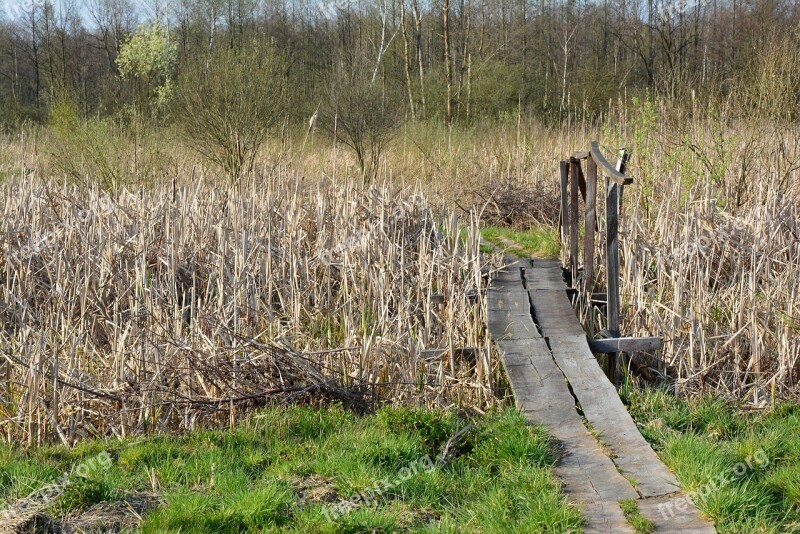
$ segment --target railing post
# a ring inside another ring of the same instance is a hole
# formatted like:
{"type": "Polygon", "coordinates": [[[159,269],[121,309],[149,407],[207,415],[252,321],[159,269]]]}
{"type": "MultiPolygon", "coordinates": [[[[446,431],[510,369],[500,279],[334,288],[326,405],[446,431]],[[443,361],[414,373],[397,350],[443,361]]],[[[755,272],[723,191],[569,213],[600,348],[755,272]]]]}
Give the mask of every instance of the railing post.
{"type": "MultiPolygon", "coordinates": [[[[620,279],[619,236],[618,232],[619,226],[620,206],[624,188],[623,184],[618,184],[607,177],[606,184],[607,189],[606,202],[606,232],[607,240],[606,244],[607,278],[607,329],[612,337],[620,337],[620,279]]],[[[621,355],[613,352],[609,357],[609,369],[613,384],[620,385],[620,361],[621,355]]],[[[624,174],[629,156],[626,151],[622,149],[616,168],[619,172],[624,174]]]]}
{"type": "Polygon", "coordinates": [[[570,261],[571,287],[577,288],[578,259],[579,223],[579,187],[580,161],[573,158],[570,160],[569,171],[570,193],[570,261]]]}
{"type": "MultiPolygon", "coordinates": [[[[611,180],[611,178],[606,178],[606,259],[607,289],[607,329],[611,337],[619,337],[620,300],[619,283],[620,268],[619,257],[618,214],[619,202],[618,204],[620,186],[611,180]]],[[[618,353],[610,353],[609,358],[609,371],[612,381],[615,385],[619,385],[618,368],[618,353]]]]}
{"type": "Polygon", "coordinates": [[[591,296],[594,289],[594,252],[596,217],[596,207],[597,165],[593,158],[589,157],[587,160],[587,165],[585,179],[586,183],[585,212],[584,222],[585,226],[583,257],[584,257],[583,272],[584,281],[583,288],[584,294],[591,310],[591,296]]]}
{"type": "Polygon", "coordinates": [[[570,220],[569,209],[568,175],[569,163],[566,161],[560,161],[560,168],[561,192],[561,232],[562,254],[562,265],[566,264],[565,260],[568,240],[570,234],[569,227],[569,218],[570,220]]]}
{"type": "MultiPolygon", "coordinates": [[[[618,191],[616,203],[617,203],[616,224],[617,229],[616,242],[616,257],[615,261],[616,265],[616,298],[617,302],[616,307],[615,332],[614,336],[619,336],[620,322],[620,279],[621,275],[620,271],[619,242],[618,232],[619,220],[622,214],[624,186],[620,184],[616,185],[618,191]]],[[[627,367],[624,353],[620,352],[613,356],[614,364],[614,384],[618,386],[621,382],[621,369],[627,367]]],[[[629,155],[625,149],[621,149],[619,154],[619,158],[616,165],[616,170],[623,174],[625,173],[629,155]]]]}
{"type": "MultiPolygon", "coordinates": [[[[617,162],[616,167],[617,171],[623,174],[625,173],[628,161],[629,161],[630,155],[626,149],[621,149],[619,153],[619,158],[617,162]]],[[[618,203],[619,201],[619,211],[620,217],[622,213],[623,201],[623,196],[624,186],[620,186],[618,203]]]]}

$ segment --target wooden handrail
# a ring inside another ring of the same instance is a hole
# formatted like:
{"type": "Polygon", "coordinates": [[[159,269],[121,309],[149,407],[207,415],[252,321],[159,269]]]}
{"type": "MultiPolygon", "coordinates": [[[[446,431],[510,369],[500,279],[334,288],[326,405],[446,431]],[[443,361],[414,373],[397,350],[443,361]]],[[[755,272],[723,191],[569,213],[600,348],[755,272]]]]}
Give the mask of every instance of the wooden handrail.
{"type": "MultiPolygon", "coordinates": [[[[620,340],[620,273],[619,244],[619,222],[622,194],[625,185],[630,185],[635,181],[625,174],[628,155],[623,149],[617,166],[613,166],[602,153],[598,142],[593,141],[588,151],[575,153],[566,161],[561,161],[561,234],[566,254],[564,265],[570,272],[572,289],[577,297],[575,306],[587,307],[587,316],[591,315],[594,304],[592,300],[595,280],[595,246],[597,215],[597,192],[601,173],[605,177],[605,232],[601,234],[605,239],[605,312],[607,329],[611,337],[620,340]],[[579,209],[579,191],[584,198],[583,223],[584,228],[582,266],[579,257],[579,228],[581,224],[579,209]]],[[[614,383],[619,383],[618,350],[611,350],[617,346],[607,343],[598,345],[608,352],[609,374],[614,383]]]]}
{"type": "Polygon", "coordinates": [[[602,153],[598,142],[594,141],[591,143],[590,154],[599,167],[603,169],[607,176],[620,185],[629,185],[633,183],[633,178],[625,175],[618,171],[615,166],[611,165],[602,153]]]}
{"type": "Polygon", "coordinates": [[[598,142],[593,141],[589,151],[576,152],[570,157],[570,161],[575,162],[588,159],[591,157],[598,166],[607,175],[616,183],[620,185],[631,185],[634,181],[632,177],[627,176],[620,172],[606,159],[601,150],[598,142]]]}

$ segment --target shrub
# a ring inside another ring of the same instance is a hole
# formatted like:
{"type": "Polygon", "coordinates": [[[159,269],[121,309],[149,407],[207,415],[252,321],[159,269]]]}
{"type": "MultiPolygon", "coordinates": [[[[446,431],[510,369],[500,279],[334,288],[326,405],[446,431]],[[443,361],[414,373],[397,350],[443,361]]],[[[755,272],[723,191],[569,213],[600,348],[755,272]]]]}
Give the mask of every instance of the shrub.
{"type": "Polygon", "coordinates": [[[54,103],[49,114],[50,133],[48,145],[50,153],[49,163],[55,171],[70,178],[74,183],[95,183],[107,191],[116,191],[126,183],[142,184],[164,175],[170,159],[162,137],[155,131],[145,128],[140,117],[135,117],[129,128],[121,127],[119,122],[106,118],[91,117],[82,120],[74,103],[67,98],[61,98],[54,103]]]}
{"type": "Polygon", "coordinates": [[[355,154],[365,183],[369,183],[376,175],[382,156],[403,122],[401,93],[387,88],[377,80],[371,80],[371,69],[359,64],[351,64],[337,68],[332,75],[325,99],[325,106],[321,118],[322,126],[335,136],[336,140],[351,148],[355,154]]]}
{"type": "Polygon", "coordinates": [[[152,24],[142,26],[121,48],[117,61],[122,79],[133,81],[138,106],[148,109],[155,116],[161,114],[167,107],[173,91],[171,77],[177,63],[177,45],[171,41],[167,27],[157,21],[152,24]]]}
{"type": "Polygon", "coordinates": [[[280,122],[286,113],[288,89],[285,61],[273,48],[252,43],[240,49],[220,48],[210,54],[207,59],[188,66],[178,85],[178,119],[187,138],[200,155],[219,165],[225,170],[232,182],[238,181],[242,175],[252,171],[256,155],[270,133],[280,122]]]}

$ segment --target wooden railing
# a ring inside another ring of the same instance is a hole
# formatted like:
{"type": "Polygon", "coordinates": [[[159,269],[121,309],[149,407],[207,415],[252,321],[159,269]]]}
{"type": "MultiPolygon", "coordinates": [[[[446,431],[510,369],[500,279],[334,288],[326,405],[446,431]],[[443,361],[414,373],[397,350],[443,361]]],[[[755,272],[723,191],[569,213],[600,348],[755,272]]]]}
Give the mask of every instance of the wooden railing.
{"type": "MultiPolygon", "coordinates": [[[[616,166],[612,166],[603,154],[597,142],[592,142],[589,151],[574,154],[566,161],[561,161],[561,235],[564,265],[569,274],[574,304],[587,318],[591,318],[593,308],[605,309],[606,327],[599,334],[600,339],[590,339],[590,345],[595,353],[608,354],[607,374],[615,384],[620,384],[620,353],[658,349],[661,345],[661,338],[640,338],[620,337],[620,282],[619,223],[624,187],[633,183],[633,179],[625,174],[629,156],[626,150],[621,150],[616,166]],[[598,173],[605,177],[605,293],[595,293],[595,242],[598,225],[597,206],[598,173]],[[580,212],[580,195],[584,200],[583,221],[580,212]],[[580,237],[581,223],[583,227],[582,255],[580,253],[580,237]]],[[[590,338],[595,337],[590,330],[590,338]]]]}

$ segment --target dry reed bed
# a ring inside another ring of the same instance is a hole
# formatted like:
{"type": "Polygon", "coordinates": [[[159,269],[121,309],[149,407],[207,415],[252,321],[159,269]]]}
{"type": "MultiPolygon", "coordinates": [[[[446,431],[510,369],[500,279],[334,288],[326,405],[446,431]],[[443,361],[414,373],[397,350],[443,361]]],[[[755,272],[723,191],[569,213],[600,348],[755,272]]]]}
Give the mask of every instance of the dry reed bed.
{"type": "Polygon", "coordinates": [[[621,246],[624,334],[662,335],[665,339],[662,370],[667,372],[681,392],[711,391],[762,405],[779,396],[796,394],[800,370],[800,239],[800,189],[800,130],[795,125],[782,129],[772,124],[724,124],[724,120],[686,121],[687,132],[663,120],[653,127],[640,129],[631,172],[638,181],[625,191],[621,246]]]}
{"type": "Polygon", "coordinates": [[[483,307],[477,298],[487,280],[479,252],[478,224],[473,218],[461,225],[452,214],[435,211],[419,191],[376,188],[363,191],[351,185],[305,186],[287,179],[242,191],[202,184],[175,190],[165,185],[136,191],[122,190],[112,197],[98,189],[66,186],[48,181],[12,178],[2,185],[3,217],[0,223],[0,426],[4,440],[40,443],[56,439],[69,444],[86,435],[129,435],[158,430],[192,429],[198,424],[234,421],[244,408],[275,400],[328,398],[363,407],[374,399],[442,406],[456,402],[482,407],[494,401],[483,307]]]}

